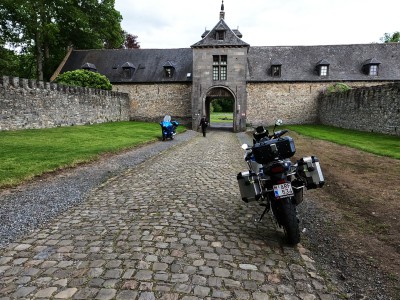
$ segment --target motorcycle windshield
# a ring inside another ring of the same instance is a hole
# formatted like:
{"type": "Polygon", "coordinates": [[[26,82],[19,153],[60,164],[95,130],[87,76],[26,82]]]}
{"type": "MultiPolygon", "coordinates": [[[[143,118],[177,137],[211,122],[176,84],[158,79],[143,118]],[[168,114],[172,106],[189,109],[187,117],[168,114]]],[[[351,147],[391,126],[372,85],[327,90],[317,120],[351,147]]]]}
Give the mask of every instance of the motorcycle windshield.
{"type": "Polygon", "coordinates": [[[165,115],[164,120],[163,118],[163,122],[171,122],[171,116],[169,115],[165,115]]]}
{"type": "Polygon", "coordinates": [[[163,121],[162,124],[163,127],[170,128],[171,127],[172,129],[172,123],[169,121],[163,121]]]}

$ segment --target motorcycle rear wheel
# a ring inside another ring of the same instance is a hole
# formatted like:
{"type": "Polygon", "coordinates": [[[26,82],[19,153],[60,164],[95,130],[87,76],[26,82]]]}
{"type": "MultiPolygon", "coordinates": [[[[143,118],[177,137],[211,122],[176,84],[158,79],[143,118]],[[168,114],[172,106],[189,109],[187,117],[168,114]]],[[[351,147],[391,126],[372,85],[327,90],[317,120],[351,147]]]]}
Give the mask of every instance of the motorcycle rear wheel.
{"type": "Polygon", "coordinates": [[[284,229],[287,240],[290,245],[297,245],[300,241],[300,235],[299,222],[297,217],[297,213],[296,206],[293,202],[293,198],[285,198],[280,204],[279,210],[280,218],[280,224],[284,229]]]}

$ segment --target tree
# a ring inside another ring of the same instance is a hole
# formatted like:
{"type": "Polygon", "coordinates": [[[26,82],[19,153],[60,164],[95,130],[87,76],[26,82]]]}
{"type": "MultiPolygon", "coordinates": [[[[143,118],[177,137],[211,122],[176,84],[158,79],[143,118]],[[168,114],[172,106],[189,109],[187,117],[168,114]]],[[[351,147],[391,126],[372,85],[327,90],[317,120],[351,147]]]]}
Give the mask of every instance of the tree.
{"type": "Polygon", "coordinates": [[[50,1],[44,0],[0,0],[0,34],[7,43],[24,54],[32,54],[35,58],[36,64],[35,68],[37,80],[48,80],[55,69],[64,56],[68,47],[72,46],[82,49],[119,48],[124,40],[120,24],[122,17],[119,12],[114,9],[115,0],[87,0],[83,1],[67,0],[54,0],[50,1]]]}
{"type": "Polygon", "coordinates": [[[3,75],[12,76],[18,76],[18,71],[17,73],[19,63],[18,58],[18,57],[13,51],[6,48],[2,46],[0,46],[0,76],[5,76],[3,75]]]}
{"type": "Polygon", "coordinates": [[[58,75],[54,82],[65,85],[74,86],[87,87],[99,89],[110,90],[113,88],[110,82],[107,77],[98,73],[86,70],[77,70],[73,71],[69,71],[58,75]]]}
{"type": "Polygon", "coordinates": [[[384,43],[393,43],[391,42],[399,43],[400,41],[400,32],[398,31],[391,34],[389,33],[385,33],[383,37],[379,39],[384,43]]]}
{"type": "Polygon", "coordinates": [[[124,35],[125,40],[123,46],[124,49],[136,49],[140,48],[139,42],[137,40],[138,36],[130,34],[124,31],[123,33],[124,35]]]}

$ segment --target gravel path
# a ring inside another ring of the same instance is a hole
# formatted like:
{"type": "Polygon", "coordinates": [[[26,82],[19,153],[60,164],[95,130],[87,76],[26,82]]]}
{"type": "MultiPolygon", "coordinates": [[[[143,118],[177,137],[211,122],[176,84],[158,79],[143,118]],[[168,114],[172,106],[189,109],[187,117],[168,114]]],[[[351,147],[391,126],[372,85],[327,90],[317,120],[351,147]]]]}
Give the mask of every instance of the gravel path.
{"type": "Polygon", "coordinates": [[[0,249],[18,237],[38,227],[69,208],[83,201],[90,191],[110,178],[158,154],[163,151],[189,140],[199,133],[189,130],[184,133],[177,135],[173,141],[157,142],[124,152],[118,155],[103,158],[95,162],[89,164],[66,170],[54,176],[47,176],[22,185],[14,189],[7,189],[0,192],[0,249]]]}

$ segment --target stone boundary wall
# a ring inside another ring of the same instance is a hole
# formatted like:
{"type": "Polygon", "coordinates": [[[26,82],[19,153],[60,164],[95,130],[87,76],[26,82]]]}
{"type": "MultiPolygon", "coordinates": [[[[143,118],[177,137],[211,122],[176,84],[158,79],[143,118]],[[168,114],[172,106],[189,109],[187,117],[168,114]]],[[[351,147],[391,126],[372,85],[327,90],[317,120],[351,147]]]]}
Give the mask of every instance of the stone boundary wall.
{"type": "MultiPolygon", "coordinates": [[[[246,123],[251,126],[264,125],[272,125],[276,119],[282,119],[285,124],[314,124],[319,122],[318,100],[320,96],[330,85],[335,84],[335,82],[323,82],[285,83],[247,83],[247,118],[246,123]]],[[[375,82],[346,82],[347,85],[354,87],[369,87],[383,84],[375,82]]]]}
{"type": "Polygon", "coordinates": [[[313,124],[318,120],[317,111],[317,97],[326,87],[330,83],[247,83],[247,123],[253,126],[262,125],[272,126],[276,119],[282,119],[285,124],[313,124]]]}
{"type": "Polygon", "coordinates": [[[318,100],[318,118],[319,123],[332,126],[362,131],[375,132],[400,136],[400,83],[393,83],[365,88],[359,88],[350,90],[346,92],[321,95],[318,100]]]}
{"type": "Polygon", "coordinates": [[[131,101],[131,119],[141,121],[160,122],[167,114],[180,123],[187,125],[191,123],[192,119],[192,106],[191,99],[192,87],[191,83],[186,84],[178,83],[165,83],[161,84],[113,84],[113,90],[129,94],[131,101]]]}
{"type": "Polygon", "coordinates": [[[47,82],[5,76],[0,78],[0,130],[14,130],[23,129],[46,128],[61,126],[79,125],[108,122],[113,121],[126,121],[130,120],[131,108],[129,95],[124,93],[87,88],[65,86],[47,82]]]}

